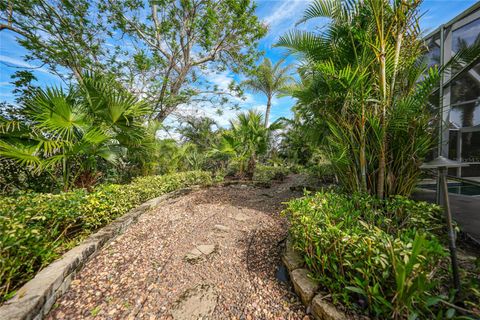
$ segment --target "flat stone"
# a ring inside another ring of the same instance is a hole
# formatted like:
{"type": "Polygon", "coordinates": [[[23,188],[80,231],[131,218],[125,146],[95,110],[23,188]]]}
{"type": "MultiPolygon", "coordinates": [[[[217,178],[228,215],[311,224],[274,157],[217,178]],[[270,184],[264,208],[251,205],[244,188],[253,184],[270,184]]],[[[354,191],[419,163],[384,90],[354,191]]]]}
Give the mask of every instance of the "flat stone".
{"type": "Polygon", "coordinates": [[[310,306],[312,314],[317,320],[345,320],[347,319],[344,313],[340,311],[334,306],[330,303],[322,299],[322,296],[319,294],[314,297],[310,306]]]}
{"type": "Polygon", "coordinates": [[[198,245],[185,255],[185,260],[189,262],[193,262],[203,258],[213,253],[216,249],[216,245],[211,245],[205,244],[203,245],[198,245]]]}
{"type": "Polygon", "coordinates": [[[230,231],[230,228],[229,227],[217,224],[217,225],[214,226],[214,230],[215,229],[219,231],[226,232],[230,231]]]}
{"type": "Polygon", "coordinates": [[[189,262],[193,262],[199,259],[201,259],[202,255],[202,252],[195,248],[193,249],[185,255],[185,260],[189,262]]]}
{"type": "Polygon", "coordinates": [[[308,276],[308,270],[304,269],[297,269],[290,272],[290,277],[294,287],[295,291],[300,297],[302,301],[305,305],[308,305],[314,296],[316,292],[319,288],[319,284],[308,276]]]}
{"type": "Polygon", "coordinates": [[[212,315],[217,303],[217,295],[212,286],[203,284],[205,285],[199,285],[186,291],[177,301],[171,313],[174,320],[194,320],[208,318],[212,315]]]}
{"type": "Polygon", "coordinates": [[[241,212],[239,212],[234,215],[233,214],[233,219],[237,220],[238,221],[243,222],[249,220],[250,218],[249,216],[241,212]]]}
{"type": "Polygon", "coordinates": [[[215,251],[216,249],[216,245],[200,245],[196,247],[201,253],[205,255],[209,255],[215,251]]]}
{"type": "Polygon", "coordinates": [[[304,260],[300,254],[295,250],[291,244],[291,240],[287,239],[285,252],[283,256],[282,257],[282,261],[289,271],[292,271],[296,269],[301,268],[304,266],[304,260]]]}

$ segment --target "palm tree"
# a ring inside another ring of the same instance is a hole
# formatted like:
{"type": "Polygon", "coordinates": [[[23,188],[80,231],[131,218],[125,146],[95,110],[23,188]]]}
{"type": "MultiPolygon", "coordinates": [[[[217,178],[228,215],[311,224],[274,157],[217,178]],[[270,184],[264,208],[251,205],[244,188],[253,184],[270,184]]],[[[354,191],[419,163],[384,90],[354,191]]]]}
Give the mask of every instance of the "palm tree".
{"type": "Polygon", "coordinates": [[[109,78],[85,74],[83,85],[77,88],[69,88],[67,93],[61,88],[49,88],[40,90],[30,99],[25,102],[23,111],[24,121],[19,125],[10,125],[4,121],[0,127],[7,133],[0,143],[0,156],[16,160],[19,164],[30,167],[38,172],[45,171],[54,175],[56,171],[61,172],[61,183],[64,190],[68,190],[72,184],[80,182],[83,186],[90,187],[98,178],[97,165],[100,160],[115,164],[131,148],[140,146],[146,130],[143,124],[143,117],[149,113],[148,107],[109,78]]]}
{"type": "Polygon", "coordinates": [[[391,2],[384,0],[350,1],[316,0],[309,6],[300,22],[324,16],[331,20],[322,33],[295,31],[282,37],[278,44],[304,57],[305,62],[299,70],[301,82],[292,88],[291,94],[298,98],[303,113],[327,120],[329,132],[326,148],[343,183],[353,191],[366,191],[383,198],[386,193],[410,193],[413,179],[418,176],[418,165],[426,151],[428,115],[424,110],[424,98],[436,81],[425,81],[423,85],[417,85],[419,77],[425,70],[425,66],[419,62],[422,52],[422,44],[418,35],[415,2],[410,6],[403,2],[391,2]],[[403,147],[405,151],[400,158],[396,152],[403,147]],[[412,122],[408,117],[418,115],[418,121],[412,122]],[[406,174],[405,168],[411,169],[411,174],[406,174]]]}
{"type": "Polygon", "coordinates": [[[213,152],[222,154],[228,156],[239,165],[238,175],[241,177],[247,176],[250,180],[253,176],[258,157],[266,153],[268,149],[268,141],[271,133],[284,127],[279,122],[275,122],[267,128],[263,123],[263,117],[261,113],[250,109],[248,112],[238,114],[236,119],[230,121],[230,129],[223,132],[220,143],[214,148],[213,152]]]}
{"type": "Polygon", "coordinates": [[[268,127],[271,107],[273,97],[280,92],[292,82],[293,78],[287,73],[291,70],[291,66],[282,67],[283,60],[279,60],[274,66],[269,58],[265,58],[261,64],[255,69],[250,79],[243,81],[241,85],[254,92],[262,92],[267,98],[267,106],[265,114],[265,127],[268,127]]]}
{"type": "Polygon", "coordinates": [[[197,117],[189,116],[185,118],[185,125],[181,126],[178,130],[182,137],[185,142],[189,142],[194,144],[198,146],[199,151],[204,151],[208,149],[213,145],[216,138],[216,134],[213,127],[218,127],[217,123],[212,119],[208,117],[197,117]]]}
{"type": "Polygon", "coordinates": [[[300,82],[290,88],[291,95],[298,99],[297,112],[305,119],[320,119],[326,122],[328,127],[327,142],[323,145],[342,183],[351,191],[368,192],[382,198],[391,194],[408,195],[413,189],[420,174],[419,165],[430,150],[433,140],[433,129],[429,124],[434,116],[427,107],[427,100],[438,84],[441,72],[446,72],[460,60],[466,65],[471,62],[478,61],[480,45],[460,52],[439,70],[436,66],[429,68],[421,58],[425,52],[424,43],[419,34],[418,25],[418,1],[398,1],[376,0],[357,1],[315,0],[309,6],[300,22],[320,17],[328,17],[330,22],[320,33],[308,31],[294,31],[282,37],[277,44],[302,57],[303,61],[299,70],[300,82]]]}

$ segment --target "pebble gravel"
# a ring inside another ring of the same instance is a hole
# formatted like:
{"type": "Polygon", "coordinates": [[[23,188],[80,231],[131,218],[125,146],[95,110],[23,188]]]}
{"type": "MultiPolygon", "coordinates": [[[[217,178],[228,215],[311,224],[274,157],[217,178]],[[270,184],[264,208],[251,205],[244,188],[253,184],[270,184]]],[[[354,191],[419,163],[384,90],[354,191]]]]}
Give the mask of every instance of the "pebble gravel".
{"type": "Polygon", "coordinates": [[[47,319],[173,319],[172,312],[187,291],[199,286],[207,286],[213,290],[216,300],[213,312],[208,315],[208,319],[299,319],[304,320],[311,319],[305,312],[305,308],[293,293],[289,283],[279,281],[275,275],[280,264],[280,256],[287,231],[287,221],[279,214],[288,199],[301,195],[290,190],[295,178],[289,177],[284,182],[275,184],[270,188],[259,188],[251,186],[237,185],[204,189],[161,203],[158,207],[142,215],[139,221],[99,251],[77,275],[70,288],[55,304],[47,319]],[[216,250],[193,261],[184,258],[192,249],[203,245],[214,245],[216,250]]]}

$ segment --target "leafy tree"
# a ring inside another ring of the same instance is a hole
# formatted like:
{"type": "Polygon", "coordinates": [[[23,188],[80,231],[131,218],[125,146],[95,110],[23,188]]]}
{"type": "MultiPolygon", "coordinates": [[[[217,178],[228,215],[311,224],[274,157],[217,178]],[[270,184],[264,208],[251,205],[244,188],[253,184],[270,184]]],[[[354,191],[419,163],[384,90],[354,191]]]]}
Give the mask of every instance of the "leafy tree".
{"type": "Polygon", "coordinates": [[[220,143],[214,148],[214,152],[226,155],[231,158],[234,163],[238,164],[238,175],[241,177],[247,176],[250,180],[253,176],[258,157],[264,154],[268,151],[268,147],[269,137],[271,133],[282,128],[282,126],[279,122],[273,123],[267,128],[265,128],[262,114],[253,110],[247,112],[238,114],[237,118],[230,121],[230,129],[223,132],[220,143]]]}
{"type": "Polygon", "coordinates": [[[146,80],[139,85],[141,91],[153,102],[156,120],[162,121],[177,108],[179,104],[188,102],[190,97],[199,93],[197,88],[188,85],[197,81],[200,69],[223,70],[228,67],[238,72],[250,67],[258,56],[256,48],[257,42],[265,33],[266,29],[255,15],[255,5],[249,0],[193,0],[171,1],[152,1],[146,2],[127,0],[116,1],[102,0],[101,8],[108,16],[115,30],[131,37],[134,46],[142,49],[132,52],[135,58],[134,71],[146,80]]]}
{"type": "Polygon", "coordinates": [[[25,58],[28,62],[37,60],[41,63],[40,67],[46,65],[50,71],[63,79],[68,80],[73,76],[78,82],[82,82],[82,75],[89,70],[107,70],[106,58],[107,54],[105,45],[106,37],[110,34],[102,17],[96,9],[93,2],[86,0],[34,0],[0,0],[0,31],[10,30],[16,34],[18,43],[30,52],[25,58]]]}
{"type": "Polygon", "coordinates": [[[72,184],[88,187],[95,183],[100,174],[97,169],[100,159],[115,164],[129,149],[140,145],[145,133],[143,118],[150,111],[147,105],[133,96],[109,78],[84,74],[84,86],[69,89],[67,93],[60,88],[39,89],[35,96],[25,102],[23,110],[24,121],[2,119],[0,126],[2,138],[0,142],[0,156],[13,159],[23,166],[32,168],[38,172],[48,172],[53,175],[60,171],[63,190],[69,190],[72,184]]]}
{"type": "Polygon", "coordinates": [[[16,101],[17,103],[21,103],[23,100],[32,98],[35,94],[38,87],[33,84],[34,81],[37,81],[37,79],[32,72],[25,70],[21,70],[16,72],[11,76],[12,82],[15,88],[12,93],[17,96],[16,101]]]}
{"type": "Polygon", "coordinates": [[[318,140],[315,144],[315,139],[308,134],[316,133],[319,131],[314,128],[310,127],[295,113],[293,119],[282,118],[278,120],[284,125],[285,129],[280,135],[281,139],[279,146],[280,156],[295,164],[306,165],[308,164],[316,147],[318,148],[318,140]]]}
{"type": "Polygon", "coordinates": [[[282,67],[283,60],[280,60],[273,65],[270,59],[265,58],[261,64],[253,71],[249,79],[242,82],[243,86],[250,90],[263,93],[267,98],[267,104],[265,114],[265,126],[268,127],[269,123],[269,117],[271,108],[272,98],[291,83],[293,79],[288,73],[291,68],[290,66],[282,67]]]}
{"type": "Polygon", "coordinates": [[[18,35],[18,42],[30,52],[25,59],[40,61],[41,65],[47,65],[51,71],[67,81],[73,77],[80,84],[85,71],[98,71],[115,74],[118,80],[131,91],[153,104],[152,117],[162,121],[176,109],[179,104],[190,102],[194,95],[196,103],[224,103],[229,95],[235,95],[239,92],[233,84],[225,92],[209,83],[208,76],[199,74],[208,70],[209,75],[229,68],[236,72],[244,71],[252,67],[260,52],[256,51],[258,40],[266,33],[266,28],[255,15],[255,6],[251,0],[196,0],[166,1],[102,0],[95,2],[84,0],[75,1],[41,0],[0,0],[0,30],[10,30],[18,35]]]}

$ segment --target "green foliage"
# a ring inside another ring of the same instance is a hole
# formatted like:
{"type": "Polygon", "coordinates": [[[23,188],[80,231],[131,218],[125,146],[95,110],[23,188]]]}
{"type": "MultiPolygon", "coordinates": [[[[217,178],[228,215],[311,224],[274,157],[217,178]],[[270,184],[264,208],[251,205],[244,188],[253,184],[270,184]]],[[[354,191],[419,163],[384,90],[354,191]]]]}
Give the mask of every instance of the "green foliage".
{"type": "Polygon", "coordinates": [[[250,179],[252,178],[254,173],[256,164],[259,156],[264,155],[268,151],[270,134],[282,127],[281,123],[274,123],[267,128],[263,123],[263,118],[262,114],[253,110],[247,112],[238,114],[236,119],[230,121],[230,129],[222,132],[222,136],[218,145],[214,147],[210,153],[228,157],[235,168],[238,168],[237,175],[242,178],[245,176],[250,179]]]}
{"type": "Polygon", "coordinates": [[[287,176],[290,171],[288,167],[280,165],[278,166],[258,164],[255,169],[253,177],[253,180],[263,183],[269,183],[273,180],[277,181],[281,181],[287,176]]]}
{"type": "Polygon", "coordinates": [[[282,92],[283,90],[293,82],[293,77],[289,73],[291,69],[291,66],[282,67],[284,60],[281,59],[273,65],[270,59],[265,58],[261,64],[251,72],[249,78],[241,83],[242,86],[254,92],[262,92],[267,98],[267,106],[265,114],[265,126],[268,127],[269,123],[269,118],[272,100],[275,95],[282,92]]]}
{"type": "Polygon", "coordinates": [[[97,167],[102,160],[116,165],[123,155],[134,148],[139,152],[147,132],[143,124],[145,115],[149,113],[149,107],[123,88],[111,78],[98,75],[85,75],[82,86],[71,88],[66,92],[60,88],[39,89],[31,98],[25,100],[22,111],[23,118],[21,122],[4,119],[0,119],[0,156],[17,161],[19,165],[26,167],[38,173],[47,171],[54,177],[56,172],[60,172],[62,188],[67,191],[74,184],[89,188],[96,183],[98,176],[97,167]]]}
{"type": "MultiPolygon", "coordinates": [[[[419,166],[431,148],[434,138],[431,124],[435,117],[428,105],[428,97],[436,87],[441,73],[449,70],[450,65],[441,70],[435,66],[430,69],[422,58],[425,48],[418,26],[420,16],[417,8],[422,1],[393,1],[381,0],[357,1],[314,0],[299,23],[315,18],[328,18],[329,24],[320,32],[294,31],[282,37],[277,44],[302,57],[302,62],[298,70],[301,80],[290,88],[291,95],[297,99],[296,116],[300,118],[295,125],[299,127],[307,126],[317,131],[323,150],[327,153],[341,183],[351,192],[368,192],[382,198],[397,194],[410,195],[420,174],[419,166]]],[[[473,47],[457,55],[450,63],[460,60],[468,63],[480,57],[479,45],[473,47]]],[[[318,139],[310,141],[318,145],[318,139]]]]}
{"type": "Polygon", "coordinates": [[[354,194],[350,196],[326,191],[290,201],[285,212],[289,217],[291,225],[290,233],[295,247],[303,253],[306,262],[313,275],[332,296],[335,303],[339,302],[359,312],[364,312],[381,319],[432,318],[433,314],[426,301],[434,295],[440,283],[439,269],[446,256],[446,251],[434,233],[441,228],[441,208],[422,202],[417,202],[398,196],[385,200],[380,200],[368,195],[354,194]]]}
{"type": "Polygon", "coordinates": [[[198,117],[188,116],[183,119],[184,124],[177,130],[181,134],[182,140],[196,145],[199,151],[203,152],[210,149],[214,144],[218,142],[218,136],[217,131],[215,131],[213,127],[219,127],[213,119],[206,117],[198,117]]]}
{"type": "Polygon", "coordinates": [[[7,195],[12,194],[21,190],[28,190],[38,192],[53,192],[56,188],[56,184],[54,179],[46,173],[38,175],[34,174],[32,171],[25,167],[21,166],[13,160],[4,158],[0,158],[0,195],[7,195]]]}
{"type": "Polygon", "coordinates": [[[208,185],[213,182],[210,173],[199,171],[192,171],[161,176],[142,177],[134,179],[132,183],[125,185],[112,184],[99,186],[89,193],[82,189],[56,194],[25,193],[15,197],[6,197],[0,198],[0,294],[4,298],[33,276],[37,271],[51,262],[63,251],[65,245],[81,238],[87,235],[145,201],[180,188],[195,185],[208,185]]]}
{"type": "Polygon", "coordinates": [[[242,72],[254,65],[260,54],[257,49],[258,41],[266,34],[266,28],[255,14],[256,5],[250,0],[137,1],[127,0],[112,1],[106,0],[95,1],[18,0],[14,1],[0,1],[0,22],[2,28],[18,34],[17,42],[27,50],[26,61],[36,61],[69,84],[84,82],[83,74],[87,70],[114,75],[126,87],[151,103],[154,107],[153,117],[162,122],[180,104],[189,102],[194,96],[206,103],[223,104],[228,94],[236,94],[235,90],[224,92],[213,87],[207,78],[200,80],[199,73],[206,69],[221,72],[228,68],[236,72],[242,72]],[[210,97],[204,99],[206,92],[210,97]]]}

